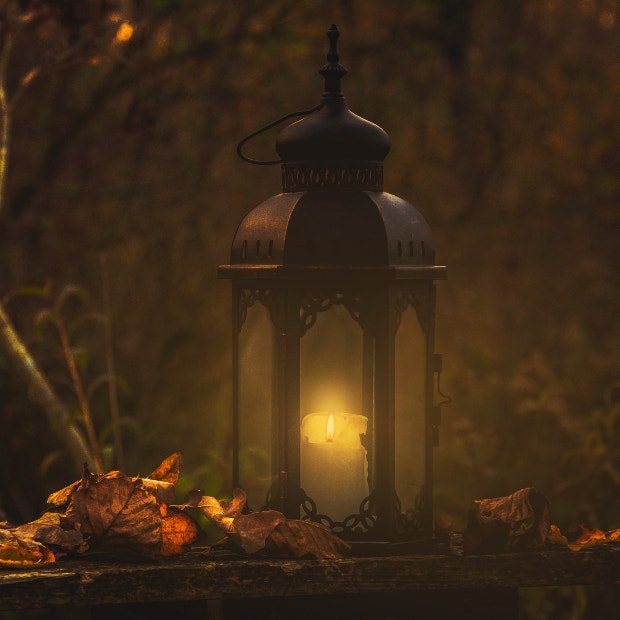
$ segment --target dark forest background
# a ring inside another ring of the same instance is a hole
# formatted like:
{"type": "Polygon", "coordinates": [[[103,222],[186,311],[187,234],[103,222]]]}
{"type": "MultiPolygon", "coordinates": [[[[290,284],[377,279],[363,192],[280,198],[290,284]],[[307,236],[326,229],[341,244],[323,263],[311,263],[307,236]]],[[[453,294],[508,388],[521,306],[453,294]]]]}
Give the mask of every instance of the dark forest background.
{"type": "MultiPolygon", "coordinates": [[[[423,213],[433,229],[439,262],[448,266],[449,279],[438,284],[438,351],[444,354],[443,390],[454,400],[444,413],[436,459],[436,512],[463,526],[471,499],[504,495],[531,484],[550,499],[554,522],[568,531],[583,522],[605,529],[620,527],[620,4],[615,0],[386,0],[314,1],[146,0],[63,2],[0,2],[3,37],[17,14],[40,13],[16,31],[5,71],[8,94],[24,89],[13,111],[6,194],[0,218],[0,296],[18,331],[68,407],[75,408],[75,399],[55,332],[36,320],[67,286],[77,286],[89,299],[69,298],[64,307],[68,326],[86,313],[107,311],[111,320],[126,470],[147,475],[169,452],[184,453],[184,487],[228,494],[231,411],[230,283],[217,280],[217,265],[226,263],[235,227],[248,210],[280,189],[279,169],[248,166],[235,156],[236,143],[249,132],[286,113],[316,105],[323,85],[316,71],[325,62],[327,26],[339,24],[341,61],[350,71],[343,84],[350,109],[387,129],[393,144],[385,166],[385,190],[407,199],[423,213]]],[[[62,444],[4,354],[0,352],[0,506],[13,522],[34,519],[49,493],[80,476],[62,444]]],[[[98,322],[81,322],[70,333],[108,464],[113,465],[108,393],[96,379],[106,372],[104,331],[98,322]]],[[[256,155],[272,158],[274,133],[251,146],[256,155]]]]}

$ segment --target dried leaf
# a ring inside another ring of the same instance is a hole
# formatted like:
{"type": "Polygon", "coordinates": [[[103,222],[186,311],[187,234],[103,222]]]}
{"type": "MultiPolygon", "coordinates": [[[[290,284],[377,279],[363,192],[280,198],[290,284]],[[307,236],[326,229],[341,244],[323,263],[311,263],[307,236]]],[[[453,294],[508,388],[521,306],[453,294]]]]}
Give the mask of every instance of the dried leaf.
{"type": "Polygon", "coordinates": [[[548,500],[533,488],[529,487],[517,491],[509,496],[475,501],[470,511],[468,524],[463,534],[464,549],[466,553],[477,553],[494,552],[522,548],[542,546],[547,536],[550,520],[550,510],[548,500]]]}
{"type": "Polygon", "coordinates": [[[170,556],[179,555],[187,551],[188,546],[195,542],[199,536],[200,530],[199,526],[190,516],[178,509],[162,505],[160,509],[162,520],[162,542],[161,555],[165,557],[170,556]]]}
{"type": "Polygon", "coordinates": [[[351,549],[350,545],[335,535],[324,525],[308,521],[292,520],[287,520],[276,525],[266,542],[266,551],[271,554],[288,557],[299,557],[311,555],[318,559],[339,559],[347,555],[351,549]]]}
{"type": "Polygon", "coordinates": [[[134,553],[146,557],[155,558],[160,556],[162,544],[161,516],[159,506],[153,494],[144,488],[141,479],[129,478],[115,471],[104,475],[89,474],[86,470],[81,483],[73,492],[66,513],[68,519],[73,523],[80,524],[82,532],[90,547],[134,553]]]}
{"type": "Polygon", "coordinates": [[[36,541],[29,535],[16,533],[12,530],[0,528],[0,568],[31,568],[35,566],[52,563],[55,561],[54,553],[42,544],[36,541]]]}
{"type": "Polygon", "coordinates": [[[168,482],[157,480],[153,480],[146,478],[133,478],[133,480],[140,480],[144,489],[151,493],[159,504],[173,504],[175,500],[175,485],[168,482]]]}
{"type": "Polygon", "coordinates": [[[246,493],[240,489],[234,489],[232,501],[220,500],[194,492],[188,501],[178,508],[194,507],[198,509],[228,535],[228,538],[250,554],[266,549],[270,554],[288,557],[298,557],[309,555],[319,558],[340,558],[350,550],[350,546],[332,533],[324,526],[305,521],[289,520],[280,512],[273,510],[267,510],[246,514],[242,513],[246,500],[246,493]]]}
{"type": "Polygon", "coordinates": [[[286,517],[280,512],[273,510],[266,510],[244,515],[240,515],[234,518],[224,517],[221,520],[226,521],[230,520],[230,530],[222,528],[228,532],[232,539],[248,553],[253,554],[265,548],[267,540],[273,532],[275,528],[286,521],[286,517]]]}
{"type": "Polygon", "coordinates": [[[80,553],[86,550],[88,546],[81,533],[79,524],[73,523],[63,515],[59,513],[47,512],[36,520],[14,528],[12,529],[13,533],[21,537],[28,537],[45,545],[57,547],[63,551],[80,553]]]}
{"type": "Polygon", "coordinates": [[[153,480],[176,484],[180,475],[182,460],[182,455],[179,453],[174,453],[167,457],[148,477],[148,479],[153,480]]]}
{"type": "Polygon", "coordinates": [[[49,506],[53,506],[57,508],[60,508],[67,505],[73,492],[78,488],[82,481],[78,480],[73,483],[65,487],[64,488],[49,495],[47,499],[47,503],[49,506]]]}
{"type": "Polygon", "coordinates": [[[556,544],[568,547],[569,543],[568,539],[562,533],[558,526],[551,524],[549,530],[547,537],[547,541],[553,544],[556,544]]]}

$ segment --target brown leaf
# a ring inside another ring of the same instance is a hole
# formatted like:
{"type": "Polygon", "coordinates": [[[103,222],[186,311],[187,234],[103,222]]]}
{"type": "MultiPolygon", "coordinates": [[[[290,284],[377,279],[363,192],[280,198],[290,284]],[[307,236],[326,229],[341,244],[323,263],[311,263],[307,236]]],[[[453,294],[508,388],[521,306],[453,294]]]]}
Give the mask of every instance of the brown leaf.
{"type": "Polygon", "coordinates": [[[148,478],[132,478],[135,480],[140,480],[144,489],[151,493],[159,504],[173,504],[175,500],[175,486],[173,483],[157,480],[152,480],[148,478]]]}
{"type": "Polygon", "coordinates": [[[248,553],[252,554],[264,548],[266,539],[277,525],[286,519],[282,513],[272,510],[261,511],[244,515],[242,512],[246,502],[246,495],[243,490],[236,488],[233,492],[232,500],[220,500],[194,491],[185,504],[178,506],[180,509],[192,507],[197,509],[214,523],[223,531],[238,545],[248,553]]]}
{"type": "Polygon", "coordinates": [[[73,483],[65,487],[64,488],[49,495],[47,499],[47,504],[55,507],[60,508],[67,505],[69,502],[71,494],[74,492],[81,483],[81,480],[78,480],[73,483]]]}
{"type": "Polygon", "coordinates": [[[108,550],[118,550],[152,558],[159,557],[162,545],[161,516],[159,506],[153,494],[144,488],[141,480],[124,476],[116,471],[103,475],[90,474],[86,470],[81,483],[72,494],[66,513],[68,519],[73,523],[80,524],[82,533],[90,546],[108,550]]]}
{"type": "Polygon", "coordinates": [[[179,555],[185,552],[188,546],[196,541],[200,532],[199,526],[190,516],[178,509],[163,505],[160,510],[162,518],[162,542],[161,555],[166,557],[168,556],[179,555]]]}
{"type": "Polygon", "coordinates": [[[177,483],[180,475],[182,460],[182,455],[179,453],[173,453],[164,460],[147,478],[151,480],[164,482],[173,484],[173,485],[177,483]]]}
{"type": "Polygon", "coordinates": [[[192,491],[187,501],[184,504],[176,506],[181,509],[190,507],[197,509],[208,518],[223,525],[222,529],[228,528],[233,518],[241,515],[246,502],[246,493],[242,490],[237,488],[233,490],[233,496],[232,500],[219,500],[213,497],[205,495],[200,491],[192,491]]]}
{"type": "Polygon", "coordinates": [[[567,538],[562,533],[558,526],[551,524],[549,530],[547,538],[550,543],[564,546],[569,547],[569,542],[567,538]]]}
{"type": "Polygon", "coordinates": [[[229,517],[223,517],[222,520],[227,522],[230,518],[230,529],[222,528],[228,532],[232,539],[248,553],[252,554],[264,549],[268,538],[276,527],[286,521],[285,516],[280,512],[273,510],[266,510],[244,515],[239,515],[233,519],[229,517]]]}
{"type": "MultiPolygon", "coordinates": [[[[155,497],[158,503],[173,504],[175,499],[175,485],[179,478],[182,459],[181,453],[174,453],[166,458],[147,478],[135,477],[134,480],[142,480],[144,488],[150,491],[155,497]]],[[[82,481],[78,480],[60,490],[48,495],[47,504],[56,508],[61,508],[69,503],[72,493],[78,488],[82,481]]],[[[115,474],[122,475],[120,472],[109,472],[107,475],[115,474]]]]}
{"type": "Polygon", "coordinates": [[[80,553],[84,551],[88,548],[88,544],[86,543],[80,530],[79,524],[73,523],[62,514],[53,512],[47,512],[36,520],[14,528],[12,529],[13,533],[19,536],[25,536],[48,546],[52,546],[57,547],[66,552],[75,552],[80,553]]]}
{"type": "Polygon", "coordinates": [[[550,519],[550,510],[548,500],[533,488],[529,487],[520,490],[508,496],[474,501],[469,514],[469,522],[463,534],[464,549],[466,553],[479,553],[503,551],[519,548],[538,547],[543,545],[549,529],[550,519]]]}
{"type": "Polygon", "coordinates": [[[266,551],[271,554],[288,557],[299,557],[311,555],[318,559],[340,559],[349,553],[351,549],[350,545],[331,532],[326,526],[308,521],[294,520],[288,520],[278,524],[271,533],[266,542],[266,551]]]}
{"type": "Polygon", "coordinates": [[[248,553],[252,554],[264,549],[274,555],[289,557],[298,557],[309,555],[319,558],[341,558],[350,550],[350,546],[332,533],[327,527],[307,521],[289,520],[280,512],[273,510],[267,510],[246,514],[242,513],[246,500],[246,493],[240,489],[234,489],[232,501],[220,500],[194,492],[188,501],[178,508],[194,507],[198,509],[228,535],[229,539],[238,545],[248,553]]]}
{"type": "Polygon", "coordinates": [[[0,528],[0,568],[32,568],[32,567],[55,562],[55,557],[53,552],[27,534],[21,534],[9,529],[0,528]]]}

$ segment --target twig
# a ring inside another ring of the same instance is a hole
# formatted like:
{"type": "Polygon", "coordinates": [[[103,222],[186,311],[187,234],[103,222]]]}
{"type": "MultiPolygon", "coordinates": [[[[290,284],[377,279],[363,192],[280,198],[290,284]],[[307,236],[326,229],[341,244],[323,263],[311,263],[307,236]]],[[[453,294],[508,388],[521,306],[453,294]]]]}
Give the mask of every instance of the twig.
{"type": "Polygon", "coordinates": [[[39,369],[35,361],[21,341],[4,310],[0,304],[0,346],[11,362],[11,366],[27,385],[29,398],[40,406],[47,416],[49,425],[66,445],[72,457],[77,469],[81,468],[84,462],[95,463],[93,458],[80,431],[75,427],[70,414],[64,405],[59,399],[39,369]]]}
{"type": "MultiPolygon", "coordinates": [[[[71,415],[55,393],[18,335],[0,302],[0,347],[10,360],[12,367],[27,385],[29,398],[41,407],[48,419],[49,425],[66,445],[77,468],[81,468],[84,462],[95,462],[79,429],[74,426],[71,415]]],[[[12,48],[13,40],[11,33],[5,30],[0,47],[0,216],[4,205],[10,142],[10,133],[12,110],[6,91],[6,74],[12,48]]]]}
{"type": "Polygon", "coordinates": [[[111,415],[116,463],[117,467],[124,472],[126,471],[120,423],[115,365],[113,350],[113,343],[110,286],[108,263],[106,254],[103,251],[99,256],[101,265],[102,279],[104,313],[107,318],[105,325],[105,354],[108,379],[108,387],[110,414],[111,415]]]}
{"type": "Polygon", "coordinates": [[[92,454],[94,467],[99,474],[104,472],[102,456],[87,398],[83,386],[81,378],[79,374],[71,348],[67,332],[61,319],[57,317],[55,322],[59,335],[63,352],[71,377],[82,415],[82,420],[86,429],[88,440],[92,454]]]}
{"type": "Polygon", "coordinates": [[[12,35],[8,32],[4,34],[0,59],[0,213],[1,215],[4,202],[4,195],[6,183],[8,158],[10,143],[11,107],[8,100],[6,89],[6,75],[8,63],[12,47],[13,39],[12,35]]]}

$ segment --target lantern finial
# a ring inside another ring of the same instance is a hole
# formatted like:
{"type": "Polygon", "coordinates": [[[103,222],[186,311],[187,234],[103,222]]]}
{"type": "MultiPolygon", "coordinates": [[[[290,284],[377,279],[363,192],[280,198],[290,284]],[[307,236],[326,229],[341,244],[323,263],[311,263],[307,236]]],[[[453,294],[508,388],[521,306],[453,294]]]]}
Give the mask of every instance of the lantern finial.
{"type": "Polygon", "coordinates": [[[324,95],[342,96],[341,82],[341,78],[347,74],[347,69],[339,63],[339,56],[337,48],[337,41],[339,37],[339,31],[336,25],[332,24],[328,30],[327,35],[330,43],[330,47],[327,56],[328,63],[323,66],[318,72],[325,78],[325,91],[324,95]]]}

